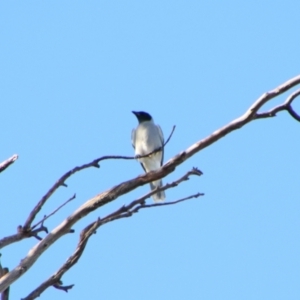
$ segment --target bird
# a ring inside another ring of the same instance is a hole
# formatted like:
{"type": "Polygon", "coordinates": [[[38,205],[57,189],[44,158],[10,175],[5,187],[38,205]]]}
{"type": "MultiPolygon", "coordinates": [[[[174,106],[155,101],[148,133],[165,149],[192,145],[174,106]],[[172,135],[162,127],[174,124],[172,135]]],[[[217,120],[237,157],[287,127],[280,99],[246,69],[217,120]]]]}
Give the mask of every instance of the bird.
{"type": "MultiPolygon", "coordinates": [[[[138,157],[148,154],[164,145],[164,138],[163,133],[160,126],[155,124],[153,118],[149,113],[142,111],[131,111],[137,118],[139,123],[136,129],[133,129],[131,136],[132,145],[135,150],[135,154],[142,167],[146,173],[159,169],[163,165],[164,151],[163,147],[160,151],[154,153],[148,157],[140,158],[138,157]]],[[[154,202],[162,202],[165,198],[165,191],[160,191],[152,195],[154,202]]],[[[158,187],[162,187],[162,179],[150,182],[151,191],[158,187]]]]}

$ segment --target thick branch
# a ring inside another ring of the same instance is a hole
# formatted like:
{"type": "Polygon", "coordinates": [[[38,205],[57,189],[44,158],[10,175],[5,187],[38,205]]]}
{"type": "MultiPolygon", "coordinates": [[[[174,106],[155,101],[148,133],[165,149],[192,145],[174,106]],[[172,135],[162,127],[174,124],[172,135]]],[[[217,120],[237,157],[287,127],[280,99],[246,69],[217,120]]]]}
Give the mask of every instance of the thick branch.
{"type": "Polygon", "coordinates": [[[32,266],[35,262],[46,249],[60,238],[60,237],[69,232],[70,228],[79,220],[91,212],[140,186],[164,177],[174,171],[176,167],[192,156],[196,153],[212,144],[233,131],[240,128],[254,119],[259,109],[268,101],[300,83],[300,76],[297,76],[281,85],[275,89],[262,95],[244,114],[227,125],[216,131],[206,138],[194,144],[187,149],[172,158],[158,170],[139,176],[135,178],[119,184],[112,188],[95,196],[80,207],[59,225],[39,243],[29,251],[28,255],[24,258],[18,266],[14,268],[11,272],[0,279],[0,291],[2,291],[15,281],[32,266]]]}
{"type": "Polygon", "coordinates": [[[11,157],[7,159],[1,163],[0,164],[0,173],[2,172],[12,164],[18,159],[18,155],[14,154],[16,155],[14,155],[11,157]]]}

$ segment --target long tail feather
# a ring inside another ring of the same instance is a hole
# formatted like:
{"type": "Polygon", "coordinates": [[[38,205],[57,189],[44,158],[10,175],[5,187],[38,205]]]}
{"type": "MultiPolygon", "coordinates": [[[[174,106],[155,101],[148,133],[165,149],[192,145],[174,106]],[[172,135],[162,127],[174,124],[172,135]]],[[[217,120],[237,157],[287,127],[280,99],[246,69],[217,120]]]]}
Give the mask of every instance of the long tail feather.
{"type": "MultiPolygon", "coordinates": [[[[164,200],[165,198],[165,193],[164,191],[161,191],[157,192],[158,193],[152,195],[152,197],[155,203],[156,202],[160,202],[164,200]]],[[[162,184],[162,180],[157,180],[159,181],[151,182],[150,184],[151,190],[153,190],[157,188],[155,187],[160,187],[164,184],[162,184]]]]}

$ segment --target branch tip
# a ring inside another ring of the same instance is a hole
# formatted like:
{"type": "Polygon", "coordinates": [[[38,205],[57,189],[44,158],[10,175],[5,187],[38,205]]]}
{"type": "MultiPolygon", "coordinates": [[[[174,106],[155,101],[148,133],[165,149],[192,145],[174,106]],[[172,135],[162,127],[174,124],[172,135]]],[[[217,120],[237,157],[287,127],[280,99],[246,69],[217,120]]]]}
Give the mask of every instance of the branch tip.
{"type": "Polygon", "coordinates": [[[67,292],[74,287],[74,284],[73,284],[66,286],[60,285],[58,282],[57,284],[53,284],[52,286],[57,289],[60,290],[67,292]]]}
{"type": "Polygon", "coordinates": [[[4,171],[6,169],[18,159],[18,155],[16,154],[14,154],[14,155],[7,159],[1,163],[0,164],[0,173],[4,171]]]}
{"type": "Polygon", "coordinates": [[[44,221],[53,215],[68,203],[76,198],[76,193],[73,193],[75,194],[71,197],[57,208],[47,216],[48,215],[44,215],[43,219],[31,227],[31,229],[33,229],[39,225],[39,224],[43,224],[40,226],[43,226],[44,221]]]}
{"type": "Polygon", "coordinates": [[[192,172],[192,174],[199,176],[203,175],[203,172],[199,169],[197,167],[193,167],[192,172]]]}

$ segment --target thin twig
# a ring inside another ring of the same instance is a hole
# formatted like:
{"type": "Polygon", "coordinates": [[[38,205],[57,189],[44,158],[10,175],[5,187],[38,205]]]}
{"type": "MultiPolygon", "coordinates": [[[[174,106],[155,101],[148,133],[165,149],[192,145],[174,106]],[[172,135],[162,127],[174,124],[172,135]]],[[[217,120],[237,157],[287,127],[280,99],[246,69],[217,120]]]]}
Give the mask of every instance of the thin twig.
{"type": "Polygon", "coordinates": [[[140,205],[130,212],[133,213],[137,212],[141,209],[155,207],[166,206],[175,204],[194,198],[198,198],[200,196],[204,196],[204,193],[199,193],[198,191],[198,193],[191,195],[187,197],[182,198],[178,200],[169,202],[156,203],[144,205],[140,205]]]}
{"type": "Polygon", "coordinates": [[[53,287],[60,290],[67,292],[68,292],[68,290],[73,288],[74,286],[74,284],[69,285],[65,286],[64,286],[60,284],[53,284],[53,287]]]}
{"type": "MultiPolygon", "coordinates": [[[[76,194],[75,194],[51,213],[47,216],[44,216],[44,218],[29,229],[25,229],[23,226],[19,225],[17,228],[17,234],[5,237],[1,239],[0,240],[0,249],[13,243],[21,240],[27,238],[34,237],[39,240],[43,240],[42,239],[37,233],[44,232],[48,233],[48,228],[43,225],[44,221],[53,215],[64,206],[71,201],[76,198],[76,194]],[[41,224],[41,226],[37,228],[36,227],[41,224]]],[[[74,232],[72,231],[70,230],[70,232],[74,232]]]]}
{"type": "Polygon", "coordinates": [[[162,206],[172,205],[175,204],[194,198],[198,198],[200,196],[204,196],[204,193],[197,193],[192,195],[175,201],[158,203],[148,204],[148,205],[141,203],[137,203],[135,200],[135,207],[131,207],[133,203],[127,206],[123,206],[119,211],[117,214],[112,214],[102,219],[101,220],[101,225],[120,219],[130,217],[135,213],[137,213],[140,209],[147,208],[162,206]],[[130,206],[131,208],[128,207],[130,206]]]}
{"type": "MultiPolygon", "coordinates": [[[[130,210],[133,207],[138,204],[145,204],[145,200],[149,198],[154,194],[158,192],[167,190],[168,189],[176,187],[181,183],[184,181],[188,180],[191,175],[201,176],[204,173],[197,168],[193,167],[192,170],[188,171],[187,173],[177,180],[171,183],[166,184],[159,188],[153,189],[155,190],[150,191],[143,196],[133,201],[129,204],[127,206],[123,206],[116,211],[105,217],[102,221],[102,223],[104,219],[109,219],[114,216],[125,210],[126,211],[130,210]]],[[[171,203],[169,202],[163,202],[166,203],[171,203]]]]}
{"type": "Polygon", "coordinates": [[[75,194],[65,202],[62,204],[52,212],[48,215],[46,217],[45,215],[43,219],[31,227],[31,231],[32,230],[40,224],[44,222],[47,219],[53,215],[68,203],[76,198],[76,194],[75,194]]]}

